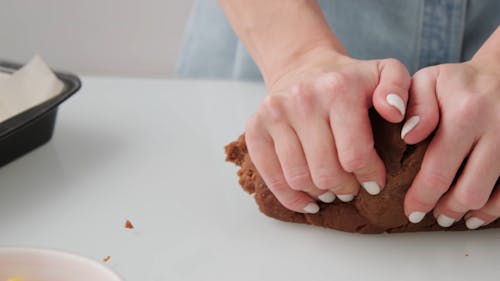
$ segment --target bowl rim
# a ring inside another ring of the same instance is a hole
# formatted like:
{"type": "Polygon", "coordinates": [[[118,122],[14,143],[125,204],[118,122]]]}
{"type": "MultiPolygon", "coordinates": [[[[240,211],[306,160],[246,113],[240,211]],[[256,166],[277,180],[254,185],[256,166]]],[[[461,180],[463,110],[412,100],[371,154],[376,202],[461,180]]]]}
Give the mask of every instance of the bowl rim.
{"type": "Polygon", "coordinates": [[[53,249],[49,248],[29,247],[5,246],[0,246],[0,255],[3,255],[11,253],[17,254],[36,255],[55,257],[55,258],[80,264],[89,268],[101,271],[104,275],[109,276],[109,281],[125,281],[119,275],[108,267],[90,258],[74,253],[64,250],[53,249]]]}

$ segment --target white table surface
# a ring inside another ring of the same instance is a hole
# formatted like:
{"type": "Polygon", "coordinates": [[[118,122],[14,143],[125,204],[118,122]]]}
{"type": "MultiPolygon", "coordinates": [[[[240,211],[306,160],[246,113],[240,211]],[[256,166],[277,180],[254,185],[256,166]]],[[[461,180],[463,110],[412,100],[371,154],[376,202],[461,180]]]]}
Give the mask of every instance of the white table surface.
{"type": "Polygon", "coordinates": [[[249,83],[198,81],[180,81],[83,77],[83,89],[60,107],[54,138],[41,148],[0,169],[0,246],[31,246],[61,249],[99,260],[108,255],[112,257],[107,265],[127,280],[288,280],[498,280],[500,276],[500,230],[454,233],[425,233],[370,235],[349,234],[315,227],[278,222],[259,213],[252,199],[239,188],[234,165],[224,162],[223,146],[237,137],[244,127],[245,122],[265,94],[262,85],[249,83]],[[123,222],[129,218],[137,228],[131,231],[124,229],[123,222]]]}

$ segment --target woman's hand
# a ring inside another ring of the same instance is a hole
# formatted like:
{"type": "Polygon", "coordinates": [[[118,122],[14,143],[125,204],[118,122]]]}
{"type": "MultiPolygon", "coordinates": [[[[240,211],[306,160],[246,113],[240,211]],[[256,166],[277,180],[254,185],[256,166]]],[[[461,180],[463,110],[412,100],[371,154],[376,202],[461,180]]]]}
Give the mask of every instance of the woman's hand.
{"type": "Polygon", "coordinates": [[[439,65],[422,69],[414,75],[412,84],[406,124],[403,129],[402,136],[407,143],[416,143],[427,137],[438,127],[426,152],[421,168],[405,198],[405,212],[414,223],[421,221],[426,213],[434,209],[434,215],[441,226],[448,227],[465,215],[467,228],[473,229],[494,221],[500,216],[500,190],[498,181],[500,174],[500,57],[498,53],[486,51],[498,49],[500,31],[496,30],[496,38],[492,36],[493,41],[487,42],[472,60],[464,63],[439,65]],[[458,173],[463,161],[465,165],[462,172],[458,173]],[[496,39],[497,48],[491,48],[496,39]]]}
{"type": "Polygon", "coordinates": [[[375,151],[368,111],[372,106],[389,122],[400,122],[404,119],[408,90],[411,78],[403,64],[393,59],[365,61],[352,59],[327,48],[309,50],[290,65],[285,72],[274,80],[266,79],[269,94],[263,102],[254,116],[249,119],[246,131],[246,141],[252,161],[270,189],[281,203],[290,210],[306,213],[316,213],[319,209],[316,199],[329,203],[337,197],[343,201],[350,201],[358,193],[359,183],[372,195],[378,194],[385,184],[385,169],[383,163],[375,151]]]}
{"type": "Polygon", "coordinates": [[[243,42],[262,73],[269,94],[253,117],[249,120],[246,131],[246,139],[251,159],[267,185],[281,203],[287,208],[297,212],[314,213],[319,210],[316,199],[326,202],[332,202],[337,195],[342,201],[351,201],[358,191],[360,181],[370,194],[378,194],[385,184],[385,167],[375,151],[367,109],[373,105],[384,118],[392,122],[401,122],[404,117],[409,85],[411,78],[403,65],[395,60],[360,61],[349,58],[344,48],[330,28],[317,2],[313,0],[282,1],[278,0],[220,0],[221,5],[238,37],[243,42]]]}

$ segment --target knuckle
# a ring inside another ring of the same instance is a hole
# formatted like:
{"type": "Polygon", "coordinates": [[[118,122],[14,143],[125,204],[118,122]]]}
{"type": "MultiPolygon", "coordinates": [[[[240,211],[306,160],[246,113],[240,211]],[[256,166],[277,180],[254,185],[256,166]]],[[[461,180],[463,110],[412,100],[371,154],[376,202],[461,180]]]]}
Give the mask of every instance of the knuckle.
{"type": "Polygon", "coordinates": [[[454,121],[457,130],[466,130],[470,131],[478,128],[478,122],[484,119],[484,115],[489,113],[488,109],[491,109],[491,105],[492,103],[487,95],[476,92],[469,92],[458,96],[462,96],[463,97],[457,100],[455,105],[450,111],[450,116],[448,116],[449,119],[454,121]]]}
{"type": "Polygon", "coordinates": [[[259,109],[259,115],[265,120],[270,122],[275,123],[283,122],[286,118],[284,109],[281,100],[275,96],[268,95],[263,101],[259,109]]]}
{"type": "Polygon", "coordinates": [[[420,80],[429,81],[433,79],[433,71],[434,67],[432,66],[428,67],[426,67],[417,71],[413,76],[413,79],[416,80],[420,80]]]}
{"type": "Polygon", "coordinates": [[[297,169],[290,170],[286,172],[285,173],[285,177],[288,184],[292,189],[297,190],[302,190],[306,189],[311,186],[311,181],[309,172],[305,169],[303,168],[299,168],[297,169]]]}
{"type": "Polygon", "coordinates": [[[479,209],[485,205],[488,199],[488,197],[483,195],[482,193],[477,191],[478,190],[470,189],[465,189],[467,190],[462,190],[454,199],[457,204],[461,207],[466,210],[475,210],[479,209]]]}
{"type": "Polygon", "coordinates": [[[366,157],[364,155],[360,154],[351,154],[351,155],[345,158],[341,163],[345,170],[349,172],[354,172],[358,171],[365,170],[368,165],[368,161],[366,157]]]}
{"type": "Polygon", "coordinates": [[[274,193],[281,193],[289,189],[289,188],[285,180],[282,176],[276,176],[269,178],[266,183],[270,190],[274,193]]]}
{"type": "Polygon", "coordinates": [[[386,58],[388,59],[383,59],[383,63],[389,67],[397,68],[402,69],[406,69],[402,63],[397,59],[393,58],[386,58]]]}
{"type": "Polygon", "coordinates": [[[307,97],[307,94],[310,93],[309,85],[305,82],[304,81],[300,81],[291,87],[289,92],[292,96],[301,97],[307,97]]]}
{"type": "Polygon", "coordinates": [[[369,152],[357,149],[351,149],[353,148],[343,151],[339,151],[339,160],[341,164],[345,171],[350,172],[365,170],[368,166],[369,162],[369,152]]]}
{"type": "Polygon", "coordinates": [[[357,194],[360,186],[359,185],[356,180],[342,179],[341,179],[337,181],[337,183],[330,189],[336,194],[357,194]]]}
{"type": "Polygon", "coordinates": [[[288,209],[291,210],[295,210],[300,209],[301,205],[303,205],[303,199],[299,196],[293,195],[295,196],[287,196],[283,198],[282,198],[280,202],[288,209]]]}
{"type": "Polygon", "coordinates": [[[320,79],[322,80],[321,87],[320,85],[322,91],[329,93],[336,93],[334,94],[346,93],[348,89],[350,80],[348,75],[344,73],[340,72],[330,72],[323,74],[320,79]]]}
{"type": "Polygon", "coordinates": [[[429,200],[429,198],[424,197],[419,194],[415,192],[410,188],[407,193],[405,197],[405,205],[407,209],[415,210],[428,211],[434,208],[437,201],[437,200],[433,199],[429,200]]]}
{"type": "Polygon", "coordinates": [[[427,69],[425,68],[419,70],[414,73],[413,78],[415,80],[424,79],[428,73],[427,69]]]}
{"type": "Polygon", "coordinates": [[[461,196],[456,198],[455,197],[455,201],[458,206],[462,211],[471,210],[476,210],[481,208],[484,204],[482,201],[477,199],[468,197],[461,196]]]}
{"type": "Polygon", "coordinates": [[[441,194],[445,193],[449,188],[453,179],[449,176],[445,175],[442,173],[438,171],[430,171],[425,174],[422,180],[423,183],[426,188],[430,188],[437,192],[441,194]]]}
{"type": "Polygon", "coordinates": [[[305,115],[309,115],[313,112],[314,104],[314,93],[310,90],[302,83],[299,84],[293,87],[290,94],[294,105],[298,112],[299,112],[305,115]]]}
{"type": "Polygon", "coordinates": [[[476,121],[480,114],[484,111],[485,107],[484,108],[485,102],[483,96],[479,94],[473,93],[469,93],[462,99],[457,107],[456,111],[454,113],[459,116],[463,117],[459,119],[465,121],[469,121],[469,123],[475,123],[472,121],[476,121]]]}
{"type": "Polygon", "coordinates": [[[337,185],[338,183],[338,177],[331,173],[319,173],[319,174],[313,177],[313,181],[316,187],[323,190],[331,189],[337,185]]]}

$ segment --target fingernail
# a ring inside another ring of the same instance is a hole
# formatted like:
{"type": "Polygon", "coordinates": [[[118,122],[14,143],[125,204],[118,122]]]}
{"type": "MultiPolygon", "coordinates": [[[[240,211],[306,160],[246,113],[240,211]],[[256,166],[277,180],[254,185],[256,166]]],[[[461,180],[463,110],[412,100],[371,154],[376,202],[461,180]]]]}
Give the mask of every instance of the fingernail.
{"type": "Polygon", "coordinates": [[[363,188],[370,194],[372,195],[376,195],[380,193],[381,189],[379,185],[375,182],[373,181],[370,181],[362,183],[363,188]]]}
{"type": "Polygon", "coordinates": [[[319,207],[316,203],[310,203],[305,207],[303,208],[305,209],[303,209],[305,213],[309,213],[313,214],[318,212],[320,208],[319,207]]]}
{"type": "Polygon", "coordinates": [[[438,224],[442,227],[450,227],[455,221],[454,219],[442,214],[438,216],[437,220],[438,224]]]}
{"type": "Polygon", "coordinates": [[[416,126],[420,121],[420,117],[418,116],[413,116],[406,121],[402,129],[401,134],[401,139],[405,139],[404,138],[410,131],[416,127],[416,126]]]}
{"type": "Polygon", "coordinates": [[[326,192],[319,196],[318,195],[318,199],[325,203],[330,203],[334,201],[336,197],[334,196],[336,195],[331,192],[326,192]]]}
{"type": "Polygon", "coordinates": [[[476,217],[472,217],[466,220],[466,224],[467,228],[472,230],[475,229],[479,228],[481,226],[485,223],[484,221],[476,217]]]}
{"type": "Polygon", "coordinates": [[[415,211],[410,214],[408,218],[411,223],[418,223],[422,221],[426,214],[427,213],[423,212],[415,211]]]}
{"type": "Polygon", "coordinates": [[[402,116],[405,116],[406,107],[404,102],[402,98],[396,94],[392,93],[386,96],[386,100],[388,104],[394,107],[400,112],[402,116]]]}
{"type": "Polygon", "coordinates": [[[354,195],[350,194],[345,194],[343,195],[337,195],[337,199],[338,197],[341,201],[345,202],[349,202],[353,200],[354,199],[354,195]]]}

